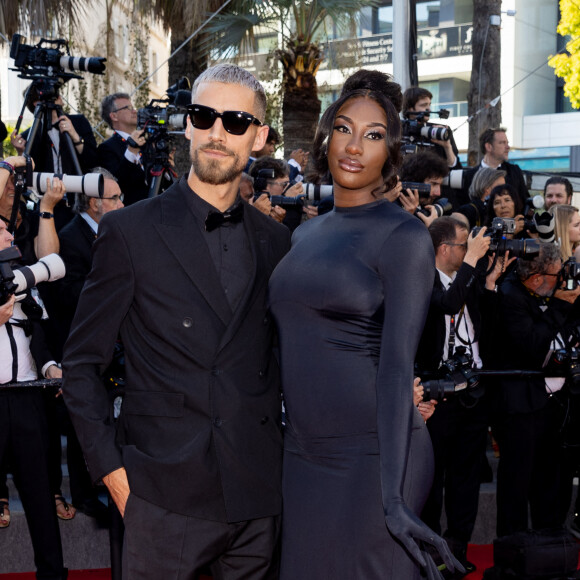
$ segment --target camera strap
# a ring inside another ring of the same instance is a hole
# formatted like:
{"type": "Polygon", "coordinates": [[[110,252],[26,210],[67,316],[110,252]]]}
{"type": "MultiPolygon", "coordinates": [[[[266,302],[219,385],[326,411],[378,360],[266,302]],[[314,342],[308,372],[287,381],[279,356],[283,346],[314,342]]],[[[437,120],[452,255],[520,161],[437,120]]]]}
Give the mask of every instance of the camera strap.
{"type": "Polygon", "coordinates": [[[461,337],[458,331],[462,320],[464,319],[465,309],[465,303],[458,314],[459,315],[452,315],[451,314],[450,321],[449,335],[448,346],[448,357],[452,357],[455,347],[456,339],[464,345],[471,347],[471,341],[468,336],[466,341],[461,337]],[[456,316],[458,317],[456,322],[456,316]]]}
{"type": "Polygon", "coordinates": [[[12,355],[12,377],[11,382],[16,382],[18,375],[18,354],[16,342],[13,331],[11,322],[6,322],[5,325],[10,344],[12,355]]]}

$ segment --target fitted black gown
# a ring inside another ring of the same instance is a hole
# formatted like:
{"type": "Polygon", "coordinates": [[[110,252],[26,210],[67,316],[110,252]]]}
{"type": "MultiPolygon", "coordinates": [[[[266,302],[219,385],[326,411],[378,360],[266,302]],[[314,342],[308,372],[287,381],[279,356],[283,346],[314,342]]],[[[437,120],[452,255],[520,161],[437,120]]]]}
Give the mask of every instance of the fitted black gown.
{"type": "Polygon", "coordinates": [[[388,201],[380,201],[352,208],[337,207],[330,213],[307,222],[295,231],[292,248],[273,273],[270,283],[270,304],[279,329],[282,373],[287,422],[284,447],[282,553],[281,580],[409,580],[419,577],[419,567],[386,528],[383,505],[385,498],[402,495],[410,509],[418,515],[430,489],[433,465],[432,450],[426,427],[412,401],[413,360],[427,311],[434,273],[433,248],[426,228],[421,222],[388,201]]]}

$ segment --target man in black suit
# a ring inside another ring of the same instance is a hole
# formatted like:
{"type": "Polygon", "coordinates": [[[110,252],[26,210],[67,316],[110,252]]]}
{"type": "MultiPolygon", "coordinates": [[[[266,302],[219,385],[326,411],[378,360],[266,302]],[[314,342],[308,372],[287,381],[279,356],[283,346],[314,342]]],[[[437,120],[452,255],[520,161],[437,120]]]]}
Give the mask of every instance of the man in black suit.
{"type": "Polygon", "coordinates": [[[115,177],[104,168],[95,168],[92,173],[103,174],[104,180],[103,197],[90,197],[82,193],[77,194],[73,211],[76,215],[70,223],[59,232],[60,250],[60,255],[66,265],[66,273],[64,277],[53,284],[58,310],[57,318],[60,332],[60,348],[64,347],[64,342],[68,336],[84,283],[90,271],[92,263],[92,246],[97,236],[99,223],[106,213],[120,209],[124,207],[123,196],[115,177]]]}
{"type": "Polygon", "coordinates": [[[529,193],[523,173],[519,166],[508,162],[510,147],[505,128],[488,128],[482,132],[479,138],[480,150],[483,157],[482,161],[476,166],[465,170],[463,177],[463,186],[456,198],[457,203],[460,205],[469,203],[468,191],[476,172],[482,167],[490,167],[494,169],[500,169],[506,171],[505,181],[515,188],[522,202],[522,206],[529,197],[529,193]]]}
{"type": "Polygon", "coordinates": [[[206,565],[220,578],[276,579],[277,573],[276,547],[279,527],[281,452],[279,372],[271,350],[274,328],[266,309],[267,282],[272,271],[289,247],[289,231],[238,198],[238,183],[251,151],[262,148],[269,129],[262,123],[266,107],[265,93],[254,77],[238,66],[223,64],[204,71],[194,84],[186,134],[191,143],[192,167],[188,175],[159,196],[102,218],[94,248],[93,267],[85,284],[65,352],[65,397],[94,480],[104,480],[125,521],[124,579],[173,576],[196,577],[206,565]],[[117,334],[125,347],[126,391],[116,428],[111,421],[109,400],[100,376],[111,360],[117,334]]]}
{"type": "Polygon", "coordinates": [[[142,130],[137,128],[138,115],[137,110],[133,107],[130,97],[127,93],[115,93],[104,98],[101,104],[101,117],[114,132],[111,137],[99,145],[97,152],[98,156],[98,165],[110,171],[117,179],[120,187],[125,196],[125,204],[129,205],[143,199],[147,198],[149,189],[141,158],[141,148],[145,143],[145,138],[142,130]]]}
{"type": "MultiPolygon", "coordinates": [[[[476,271],[477,262],[485,256],[490,244],[490,238],[485,236],[485,227],[476,236],[468,235],[468,229],[463,223],[450,217],[440,217],[428,227],[436,254],[436,274],[428,315],[416,357],[417,373],[422,378],[443,378],[440,369],[441,363],[453,357],[460,346],[472,357],[475,368],[482,368],[478,344],[481,323],[480,319],[479,298],[482,292],[481,280],[476,271]]],[[[470,572],[476,568],[466,560],[467,545],[471,538],[477,514],[481,467],[485,452],[487,429],[487,416],[481,402],[466,393],[452,396],[438,402],[435,412],[427,423],[434,449],[435,465],[434,483],[422,513],[422,520],[440,535],[444,487],[447,524],[445,536],[453,553],[470,572]]]]}
{"type": "MultiPolygon", "coordinates": [[[[495,392],[493,429],[500,449],[500,458],[497,477],[497,534],[501,536],[528,529],[528,506],[533,529],[554,527],[563,524],[559,509],[558,486],[558,464],[559,450],[557,404],[551,394],[563,386],[564,379],[548,379],[541,376],[499,378],[494,381],[495,392]]],[[[499,287],[497,295],[497,316],[492,318],[494,329],[494,368],[541,371],[552,348],[561,348],[555,341],[558,333],[566,334],[564,330],[568,324],[575,324],[573,304],[580,293],[580,288],[568,291],[556,288],[561,265],[559,249],[555,244],[541,243],[539,255],[532,260],[518,259],[517,267],[499,287]]]]}

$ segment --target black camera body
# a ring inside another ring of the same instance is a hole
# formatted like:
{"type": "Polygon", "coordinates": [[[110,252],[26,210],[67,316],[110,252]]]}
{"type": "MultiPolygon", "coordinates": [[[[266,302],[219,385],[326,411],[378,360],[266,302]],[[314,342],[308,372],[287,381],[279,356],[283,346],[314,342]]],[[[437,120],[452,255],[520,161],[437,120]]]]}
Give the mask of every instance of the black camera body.
{"type": "MultiPolygon", "coordinates": [[[[492,220],[491,225],[484,235],[491,238],[491,242],[487,254],[490,255],[503,256],[507,250],[511,256],[524,259],[532,259],[539,254],[541,242],[535,239],[530,238],[517,240],[505,238],[507,235],[514,234],[516,230],[516,223],[514,218],[503,218],[497,217],[492,220]]],[[[481,228],[477,227],[472,229],[472,235],[476,236],[479,232],[481,228]]]]}
{"type": "Polygon", "coordinates": [[[580,264],[576,261],[575,257],[570,257],[563,265],[560,273],[560,277],[564,284],[566,290],[573,290],[577,288],[580,282],[580,264]]]}
{"type": "Polygon", "coordinates": [[[419,148],[430,148],[434,146],[432,140],[447,141],[451,138],[452,131],[447,127],[436,126],[432,123],[427,122],[424,118],[434,114],[443,119],[449,118],[449,111],[444,108],[437,112],[427,111],[418,112],[412,111],[404,111],[405,118],[402,121],[402,147],[401,149],[403,154],[416,153],[419,148]],[[415,118],[412,120],[408,118],[411,115],[415,118]]]}
{"type": "Polygon", "coordinates": [[[74,57],[70,55],[68,43],[65,39],[50,40],[42,38],[37,45],[26,45],[23,41],[24,37],[19,34],[13,34],[10,50],[10,57],[14,60],[15,70],[20,72],[19,77],[26,79],[51,78],[60,78],[62,83],[72,78],[82,78],[72,71],[87,72],[94,74],[104,74],[106,58],[100,57],[74,57]]]}
{"type": "Polygon", "coordinates": [[[440,378],[422,381],[424,391],[423,400],[428,401],[432,399],[439,401],[461,393],[469,394],[474,399],[480,398],[483,393],[479,386],[479,377],[475,368],[471,354],[465,347],[457,347],[451,358],[449,358],[442,363],[438,373],[440,378]]]}
{"type": "Polygon", "coordinates": [[[284,208],[290,208],[303,207],[307,198],[307,195],[299,195],[295,197],[286,197],[284,194],[286,190],[294,185],[294,182],[290,182],[282,195],[272,195],[266,190],[268,181],[275,179],[275,170],[272,168],[267,168],[259,170],[258,175],[254,180],[254,200],[257,200],[260,196],[264,194],[268,195],[272,205],[280,206],[284,208]]]}

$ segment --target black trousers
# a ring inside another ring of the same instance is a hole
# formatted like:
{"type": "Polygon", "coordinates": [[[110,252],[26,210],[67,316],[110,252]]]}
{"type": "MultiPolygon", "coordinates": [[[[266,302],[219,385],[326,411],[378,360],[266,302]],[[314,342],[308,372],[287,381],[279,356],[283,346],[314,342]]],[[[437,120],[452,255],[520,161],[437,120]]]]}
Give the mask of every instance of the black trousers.
{"type": "Polygon", "coordinates": [[[64,580],[68,575],[64,567],[60,534],[53,495],[50,488],[48,472],[47,449],[48,432],[42,395],[40,389],[0,389],[0,465],[9,450],[11,453],[11,462],[14,480],[22,502],[31,538],[38,580],[64,580]]]}
{"type": "Polygon", "coordinates": [[[131,494],[128,500],[124,517],[125,529],[123,552],[123,580],[158,580],[163,577],[175,580],[194,580],[209,569],[215,580],[277,580],[279,573],[279,546],[280,516],[269,517],[230,524],[195,518],[173,513],[131,494]]]}
{"type": "Polygon", "coordinates": [[[441,534],[440,522],[443,505],[443,492],[445,488],[445,508],[447,519],[447,530],[444,535],[467,548],[473,531],[478,510],[479,492],[482,469],[485,456],[488,423],[485,402],[480,399],[473,408],[467,408],[461,404],[460,399],[456,396],[444,401],[439,402],[434,413],[427,423],[433,446],[435,463],[434,479],[430,494],[421,514],[423,521],[437,533],[441,534]]]}
{"type": "Polygon", "coordinates": [[[551,399],[544,408],[530,413],[499,414],[493,431],[499,446],[500,454],[497,479],[497,533],[499,537],[528,529],[528,506],[533,529],[539,529],[560,526],[563,522],[558,494],[560,482],[559,471],[560,450],[559,425],[559,414],[555,399],[551,399]]]}

